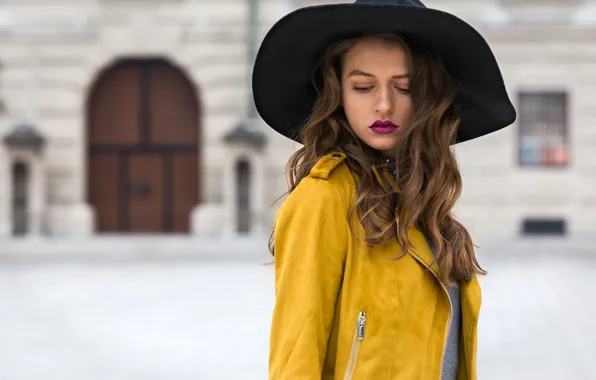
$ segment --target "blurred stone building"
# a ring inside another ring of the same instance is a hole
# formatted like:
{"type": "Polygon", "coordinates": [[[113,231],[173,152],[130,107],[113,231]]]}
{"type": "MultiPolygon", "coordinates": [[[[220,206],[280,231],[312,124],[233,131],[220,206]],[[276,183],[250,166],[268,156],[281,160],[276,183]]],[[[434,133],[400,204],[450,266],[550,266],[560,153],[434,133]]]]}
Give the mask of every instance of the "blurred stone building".
{"type": "MultiPolygon", "coordinates": [[[[250,73],[256,47],[271,24],[294,8],[322,2],[300,0],[4,0],[0,2],[0,198],[0,236],[26,235],[83,236],[98,234],[190,234],[209,237],[258,236],[268,235],[276,207],[269,207],[285,190],[284,163],[296,146],[268,129],[251,108],[250,73]]],[[[456,147],[464,179],[464,192],[455,212],[475,234],[501,238],[534,233],[567,233],[575,235],[596,234],[596,56],[596,0],[428,0],[425,5],[453,12],[478,27],[493,47],[520,117],[514,126],[494,134],[456,147]]]]}

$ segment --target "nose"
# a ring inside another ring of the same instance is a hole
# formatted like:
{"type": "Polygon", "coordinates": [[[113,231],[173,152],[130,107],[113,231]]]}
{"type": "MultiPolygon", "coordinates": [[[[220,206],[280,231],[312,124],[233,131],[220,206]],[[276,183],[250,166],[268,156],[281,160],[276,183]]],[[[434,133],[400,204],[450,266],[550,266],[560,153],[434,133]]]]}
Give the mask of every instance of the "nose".
{"type": "Polygon", "coordinates": [[[382,118],[386,118],[388,116],[392,114],[394,106],[394,99],[392,98],[392,94],[391,90],[384,86],[378,93],[376,104],[376,112],[378,112],[382,118]]]}

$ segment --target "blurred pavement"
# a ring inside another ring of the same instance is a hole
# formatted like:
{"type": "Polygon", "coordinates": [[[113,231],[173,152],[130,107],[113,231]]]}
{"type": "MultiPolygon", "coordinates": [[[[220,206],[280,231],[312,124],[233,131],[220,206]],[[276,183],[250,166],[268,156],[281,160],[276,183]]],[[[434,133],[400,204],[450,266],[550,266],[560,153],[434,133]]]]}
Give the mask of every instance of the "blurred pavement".
{"type": "MultiPolygon", "coordinates": [[[[270,315],[273,304],[273,266],[262,265],[264,255],[239,261],[198,260],[187,257],[176,259],[118,260],[45,260],[0,260],[0,380],[219,380],[230,379],[263,380],[267,378],[267,358],[270,315]]],[[[596,379],[596,369],[593,364],[596,353],[596,254],[596,245],[553,244],[520,243],[507,246],[484,248],[479,251],[481,263],[490,275],[481,279],[483,291],[479,338],[479,380],[525,379],[558,380],[596,379]]]]}

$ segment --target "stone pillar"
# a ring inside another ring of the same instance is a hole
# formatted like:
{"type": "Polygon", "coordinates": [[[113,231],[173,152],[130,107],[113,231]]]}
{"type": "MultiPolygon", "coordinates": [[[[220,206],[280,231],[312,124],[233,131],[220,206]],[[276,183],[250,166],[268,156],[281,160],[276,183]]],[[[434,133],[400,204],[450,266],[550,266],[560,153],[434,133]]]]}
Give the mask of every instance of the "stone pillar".
{"type": "Polygon", "coordinates": [[[44,228],[43,224],[44,218],[44,214],[46,207],[46,195],[47,193],[45,183],[45,166],[43,161],[32,156],[29,162],[30,181],[29,184],[29,194],[28,198],[30,199],[29,218],[29,229],[28,234],[31,236],[38,236],[42,234],[44,228]]]}
{"type": "Polygon", "coordinates": [[[11,162],[10,157],[4,146],[0,147],[0,225],[0,238],[11,235],[12,228],[12,186],[11,182],[12,178],[11,162]]]}
{"type": "Polygon", "coordinates": [[[223,205],[224,216],[223,221],[223,236],[233,237],[236,236],[237,219],[236,204],[237,191],[236,186],[236,167],[238,160],[242,158],[242,150],[233,148],[228,151],[227,157],[223,169],[223,196],[224,200],[223,205]]]}
{"type": "Polygon", "coordinates": [[[261,236],[268,232],[265,226],[267,219],[266,190],[266,168],[264,155],[260,153],[254,155],[252,160],[253,170],[253,177],[251,193],[251,200],[253,207],[253,216],[254,234],[257,236],[261,236]]]}

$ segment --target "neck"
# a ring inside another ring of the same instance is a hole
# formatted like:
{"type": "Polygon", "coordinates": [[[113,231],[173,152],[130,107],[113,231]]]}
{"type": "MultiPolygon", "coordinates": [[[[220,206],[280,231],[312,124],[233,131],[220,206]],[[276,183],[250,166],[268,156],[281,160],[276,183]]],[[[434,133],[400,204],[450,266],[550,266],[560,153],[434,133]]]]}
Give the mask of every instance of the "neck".
{"type": "Polygon", "coordinates": [[[397,181],[397,177],[398,177],[396,161],[394,156],[389,156],[387,155],[383,157],[383,161],[381,165],[377,166],[380,167],[387,169],[395,181],[397,181]]]}

